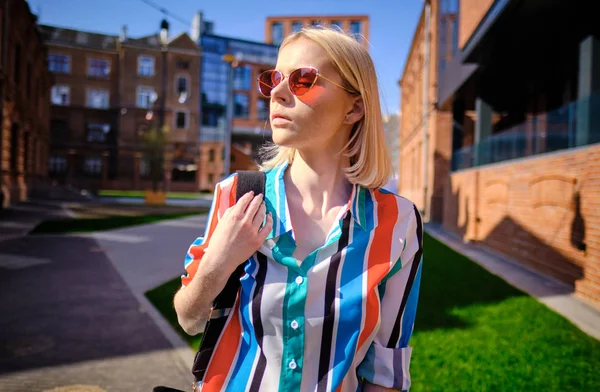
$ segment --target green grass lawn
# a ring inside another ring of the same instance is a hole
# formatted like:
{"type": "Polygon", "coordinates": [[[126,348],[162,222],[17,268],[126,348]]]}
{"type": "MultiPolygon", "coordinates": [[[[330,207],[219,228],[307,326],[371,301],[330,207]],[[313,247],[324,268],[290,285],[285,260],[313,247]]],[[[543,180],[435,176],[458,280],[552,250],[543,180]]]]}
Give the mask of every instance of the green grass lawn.
{"type": "MultiPolygon", "coordinates": [[[[127,197],[144,198],[144,191],[138,190],[127,191],[123,190],[101,190],[98,192],[98,196],[115,197],[127,197]]],[[[212,192],[167,192],[167,199],[197,199],[208,194],[212,194],[212,192]]]]}
{"type": "MultiPolygon", "coordinates": [[[[411,361],[412,391],[600,391],[600,342],[586,335],[564,318],[529,296],[429,236],[425,234],[423,276],[415,330],[410,343],[413,348],[413,356],[411,361]]],[[[178,277],[146,293],[148,298],[193,348],[197,349],[200,337],[188,337],[178,326],[172,303],[173,294],[180,288],[180,278],[178,277]]]]}
{"type": "Polygon", "coordinates": [[[206,212],[200,209],[196,211],[172,213],[155,214],[151,214],[132,216],[111,216],[99,218],[88,218],[68,219],[48,220],[41,223],[32,230],[29,234],[47,234],[91,232],[109,230],[151,223],[163,220],[173,219],[196,215],[206,212]]]}

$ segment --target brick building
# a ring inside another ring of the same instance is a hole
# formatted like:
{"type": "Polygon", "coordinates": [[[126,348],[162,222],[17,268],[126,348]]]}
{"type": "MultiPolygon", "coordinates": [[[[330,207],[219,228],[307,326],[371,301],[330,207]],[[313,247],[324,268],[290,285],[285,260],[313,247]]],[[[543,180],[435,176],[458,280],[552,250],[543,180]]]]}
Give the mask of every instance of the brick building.
{"type": "Polygon", "coordinates": [[[346,31],[357,35],[358,40],[363,40],[367,44],[369,37],[369,19],[368,15],[334,15],[324,16],[312,15],[310,16],[279,16],[267,17],[265,25],[265,42],[275,45],[279,45],[283,40],[287,36],[294,32],[299,31],[302,27],[314,25],[329,26],[337,26],[346,31]]]}
{"type": "Polygon", "coordinates": [[[162,186],[167,190],[182,191],[195,191],[199,189],[198,152],[199,93],[200,89],[199,71],[201,53],[196,43],[185,32],[175,37],[169,36],[168,23],[163,20],[159,33],[139,38],[128,37],[125,26],[119,36],[93,33],[50,26],[41,26],[49,51],[49,68],[55,76],[55,83],[52,89],[52,151],[49,163],[49,174],[57,181],[88,189],[149,189],[149,161],[144,153],[143,137],[146,132],[162,125],[168,132],[168,141],[165,155],[162,186]]]}
{"type": "Polygon", "coordinates": [[[49,89],[52,83],[52,75],[47,71],[46,64],[47,51],[39,31],[36,17],[32,14],[26,1],[21,0],[13,1],[0,0],[0,183],[0,207],[26,199],[34,188],[45,186],[47,179],[47,160],[49,148],[49,89]]]}
{"type": "MultiPolygon", "coordinates": [[[[529,2],[522,0],[463,0],[441,1],[431,0],[431,31],[429,51],[439,56],[429,74],[430,98],[434,104],[432,112],[443,115],[442,121],[426,121],[427,134],[447,135],[443,141],[429,142],[427,162],[429,178],[435,177],[440,164],[450,173],[442,182],[442,199],[429,197],[430,218],[441,222],[446,230],[504,253],[527,266],[571,285],[577,296],[599,307],[600,298],[600,129],[600,26],[595,20],[591,2],[571,2],[564,0],[549,2],[529,2]]],[[[408,117],[407,105],[424,100],[411,96],[419,91],[405,91],[405,77],[402,83],[402,112],[408,117]]],[[[401,173],[409,173],[417,168],[416,160],[402,160],[401,173]]],[[[404,121],[401,138],[406,136],[404,121]]],[[[403,147],[412,143],[402,139],[403,147]]]]}

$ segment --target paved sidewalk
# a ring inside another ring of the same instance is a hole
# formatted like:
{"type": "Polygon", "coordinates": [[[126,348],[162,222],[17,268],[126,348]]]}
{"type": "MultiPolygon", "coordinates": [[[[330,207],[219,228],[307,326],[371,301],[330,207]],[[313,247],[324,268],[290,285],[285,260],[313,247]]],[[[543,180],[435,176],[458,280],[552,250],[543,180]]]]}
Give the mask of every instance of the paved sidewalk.
{"type": "Polygon", "coordinates": [[[557,280],[540,274],[510,259],[479,244],[466,244],[457,236],[447,232],[438,224],[427,223],[425,227],[426,232],[458,252],[468,257],[492,273],[499,276],[512,285],[534,297],[569,320],[584,332],[600,341],[600,311],[575,297],[571,287],[557,280]]]}
{"type": "MultiPolygon", "coordinates": [[[[0,266],[0,366],[0,392],[45,391],[59,387],[69,391],[82,390],[66,386],[83,385],[91,386],[84,391],[107,391],[124,392],[151,391],[155,385],[167,385],[189,391],[191,363],[184,363],[177,352],[166,338],[102,250],[101,244],[93,238],[82,236],[27,236],[20,238],[6,239],[0,243],[0,259],[9,261],[0,266]]],[[[151,260],[154,256],[138,246],[137,269],[144,275],[144,260],[151,260]]]]}
{"type": "Polygon", "coordinates": [[[172,279],[181,276],[184,272],[184,260],[185,254],[191,243],[198,237],[203,235],[206,222],[207,214],[180,219],[164,221],[145,225],[114,230],[106,232],[92,233],[87,235],[96,240],[104,253],[109,258],[145,311],[154,321],[175,349],[184,364],[190,369],[195,355],[188,345],[173,329],[163,317],[147,299],[144,293],[172,279]]]}

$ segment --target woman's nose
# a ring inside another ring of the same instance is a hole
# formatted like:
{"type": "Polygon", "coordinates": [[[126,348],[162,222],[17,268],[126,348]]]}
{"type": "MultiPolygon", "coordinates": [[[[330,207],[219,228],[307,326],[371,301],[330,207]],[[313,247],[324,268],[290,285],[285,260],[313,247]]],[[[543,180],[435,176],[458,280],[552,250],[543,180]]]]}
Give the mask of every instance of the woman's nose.
{"type": "Polygon", "coordinates": [[[290,92],[287,77],[276,86],[272,89],[271,94],[272,100],[275,102],[282,103],[289,102],[292,97],[291,90],[290,92]]]}

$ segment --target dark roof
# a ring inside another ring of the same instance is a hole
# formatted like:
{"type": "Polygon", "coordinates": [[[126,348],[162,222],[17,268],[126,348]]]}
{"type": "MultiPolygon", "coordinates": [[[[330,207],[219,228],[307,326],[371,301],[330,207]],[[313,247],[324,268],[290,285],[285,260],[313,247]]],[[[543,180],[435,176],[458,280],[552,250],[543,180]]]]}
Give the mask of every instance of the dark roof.
{"type": "Polygon", "coordinates": [[[76,30],[47,25],[39,25],[40,31],[45,41],[48,43],[64,44],[84,48],[88,48],[112,51],[116,51],[116,45],[118,38],[118,36],[76,30]]]}
{"type": "MultiPolygon", "coordinates": [[[[85,31],[64,28],[55,26],[45,25],[39,25],[44,40],[48,43],[65,44],[71,46],[112,51],[116,51],[117,45],[120,37],[116,35],[110,35],[85,31]]],[[[160,34],[153,34],[137,38],[127,37],[123,44],[136,47],[154,49],[161,49],[160,34]]],[[[175,41],[182,36],[187,34],[183,33],[170,38],[167,46],[171,46],[170,43],[175,41]]],[[[179,42],[172,47],[189,48],[183,42],[179,42]]],[[[189,41],[193,44],[191,38],[189,41]]]]}

